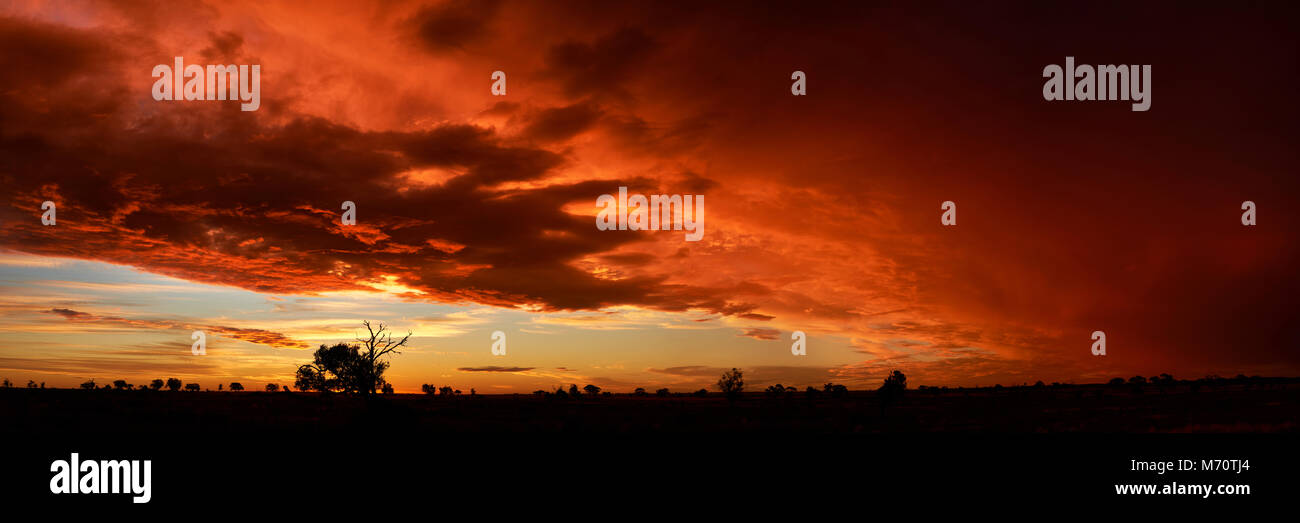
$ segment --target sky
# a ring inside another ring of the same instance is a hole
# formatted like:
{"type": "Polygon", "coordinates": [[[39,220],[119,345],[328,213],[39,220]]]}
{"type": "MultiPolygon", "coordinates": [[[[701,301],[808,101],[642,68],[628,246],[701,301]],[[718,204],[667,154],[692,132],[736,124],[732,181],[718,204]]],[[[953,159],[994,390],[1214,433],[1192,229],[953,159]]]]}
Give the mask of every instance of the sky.
{"type": "Polygon", "coordinates": [[[1116,376],[1297,375],[1297,195],[1296,8],[1288,4],[860,2],[363,2],[21,2],[0,9],[0,377],[58,386],[177,377],[215,390],[217,383],[288,384],[318,345],[352,341],[368,319],[414,335],[386,375],[399,392],[417,392],[424,383],[502,394],[589,383],[617,391],[709,388],[726,368],[742,368],[750,388],[775,384],[875,388],[893,368],[907,373],[909,384],[961,386],[1100,382],[1116,376]],[[1071,56],[1080,64],[1150,64],[1151,109],[1133,112],[1126,101],[1045,101],[1042,70],[1071,56]],[[155,101],[151,71],[181,55],[187,64],[259,64],[261,108],[242,112],[237,101],[155,101]],[[689,242],[680,231],[599,230],[596,200],[621,188],[636,194],[705,195],[704,236],[689,242]],[[207,354],[191,355],[192,331],[207,333],[207,354]],[[1243,201],[1257,204],[1257,225],[1241,225],[1243,201]],[[940,224],[944,201],[957,204],[957,225],[940,224]],[[806,96],[792,95],[792,71],[806,73],[806,96]],[[506,355],[491,354],[493,331],[507,334],[506,355]],[[1092,355],[1093,331],[1106,333],[1107,355],[1092,355]],[[56,225],[41,224],[43,201],[56,203],[56,225]],[[341,224],[343,201],[356,204],[356,225],[341,224]],[[795,331],[806,333],[807,355],[790,352],[795,331]],[[506,94],[492,94],[494,71],[506,72],[506,94]]]}

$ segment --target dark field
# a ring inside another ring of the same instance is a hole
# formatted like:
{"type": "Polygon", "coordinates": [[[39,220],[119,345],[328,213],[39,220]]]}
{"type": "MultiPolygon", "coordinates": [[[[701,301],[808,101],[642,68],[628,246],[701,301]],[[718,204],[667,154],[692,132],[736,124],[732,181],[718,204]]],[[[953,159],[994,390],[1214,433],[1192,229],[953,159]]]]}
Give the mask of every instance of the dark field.
{"type": "Polygon", "coordinates": [[[656,397],[620,394],[591,398],[565,399],[527,394],[442,397],[411,394],[381,395],[371,399],[301,392],[196,392],[47,389],[0,389],[0,432],[76,434],[86,432],[138,433],[181,432],[187,433],[304,431],[395,430],[411,433],[478,432],[514,433],[619,432],[635,433],[752,432],[867,433],[916,432],[979,432],[1012,433],[1098,432],[1121,433],[1176,432],[1296,432],[1300,411],[1300,379],[1278,379],[1260,383],[1205,386],[1195,391],[1187,384],[1142,387],[1093,385],[950,390],[910,390],[900,399],[886,406],[874,391],[852,391],[839,398],[824,393],[810,399],[801,392],[781,398],[749,393],[733,402],[721,395],[656,397]]]}

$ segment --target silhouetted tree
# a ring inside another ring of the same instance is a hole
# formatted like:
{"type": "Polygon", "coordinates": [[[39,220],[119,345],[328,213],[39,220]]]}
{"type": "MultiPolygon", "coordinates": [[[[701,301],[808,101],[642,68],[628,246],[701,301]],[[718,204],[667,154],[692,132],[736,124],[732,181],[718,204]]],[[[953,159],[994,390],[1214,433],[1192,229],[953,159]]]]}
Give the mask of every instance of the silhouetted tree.
{"type": "Polygon", "coordinates": [[[245,389],[244,388],[240,382],[232,382],[230,385],[229,389],[232,391],[242,391],[245,389]]]}
{"type": "Polygon", "coordinates": [[[149,388],[156,391],[161,389],[165,384],[163,380],[159,379],[155,379],[150,382],[149,388]]]}
{"type": "Polygon", "coordinates": [[[571,385],[568,391],[569,396],[576,398],[581,397],[581,392],[578,388],[576,384],[571,384],[571,385]]]}
{"type": "Polygon", "coordinates": [[[185,390],[190,391],[199,391],[200,389],[200,385],[196,383],[189,383],[184,386],[185,390]]]}
{"type": "Polygon", "coordinates": [[[638,387],[634,390],[633,395],[638,396],[646,396],[647,392],[645,388],[641,387],[638,387]]]}
{"type": "Polygon", "coordinates": [[[0,382],[0,387],[7,388],[12,388],[12,383],[8,378],[4,378],[2,382],[0,382]]]}
{"type": "Polygon", "coordinates": [[[822,391],[810,385],[806,387],[805,392],[805,396],[809,399],[814,399],[818,397],[822,392],[822,391]]]}
{"type": "Polygon", "coordinates": [[[84,382],[80,384],[80,388],[89,390],[93,390],[97,388],[97,386],[93,378],[88,381],[84,382]]]}
{"type": "Polygon", "coordinates": [[[825,383],[822,391],[827,393],[834,398],[841,398],[847,395],[847,387],[841,384],[825,383]]]}
{"type": "Polygon", "coordinates": [[[219,383],[218,387],[218,391],[222,391],[223,389],[223,384],[219,383]]]}
{"type": "Polygon", "coordinates": [[[300,366],[297,372],[295,386],[302,391],[335,392],[352,391],[359,387],[355,377],[355,370],[361,366],[359,346],[339,343],[332,346],[320,345],[313,355],[313,363],[300,366]]]}
{"type": "Polygon", "coordinates": [[[593,396],[597,396],[600,392],[601,388],[592,384],[587,384],[583,389],[587,395],[593,396]]]}
{"type": "Polygon", "coordinates": [[[1121,386],[1125,384],[1125,379],[1118,377],[1112,379],[1107,383],[1111,386],[1121,386]]]}
{"type": "Polygon", "coordinates": [[[429,384],[421,384],[421,391],[427,395],[432,395],[437,394],[437,387],[433,385],[429,384]]]}
{"type": "Polygon", "coordinates": [[[390,364],[383,359],[390,354],[400,354],[399,348],[404,347],[412,334],[394,340],[386,325],[382,323],[373,327],[369,321],[362,321],[368,332],[366,336],[356,338],[360,345],[337,344],[333,346],[321,345],[314,354],[313,363],[300,366],[297,372],[296,386],[301,390],[315,390],[323,392],[339,391],[347,393],[356,393],[367,398],[385,384],[383,374],[390,364]]]}
{"type": "Polygon", "coordinates": [[[900,370],[893,370],[890,375],[886,377],[878,392],[881,399],[881,408],[882,410],[897,400],[901,399],[906,389],[906,377],[900,370]]]}
{"type": "Polygon", "coordinates": [[[113,388],[119,390],[128,390],[133,387],[124,380],[120,379],[113,382],[113,388]]]}
{"type": "Polygon", "coordinates": [[[37,388],[37,384],[33,380],[29,380],[26,387],[30,389],[33,389],[37,388]]]}
{"type": "Polygon", "coordinates": [[[719,389],[726,395],[728,399],[734,400],[738,398],[743,391],[744,386],[743,373],[740,369],[732,368],[731,370],[723,373],[717,382],[719,389]]]}
{"type": "Polygon", "coordinates": [[[1139,376],[1134,376],[1129,379],[1129,383],[1135,385],[1142,385],[1146,383],[1146,378],[1139,376]]]}
{"type": "Polygon", "coordinates": [[[174,378],[168,378],[166,382],[166,387],[171,391],[179,391],[182,387],[182,383],[180,379],[174,378]]]}
{"type": "Polygon", "coordinates": [[[783,397],[786,393],[786,387],[781,384],[777,384],[769,386],[765,390],[765,394],[770,397],[783,397]]]}
{"type": "Polygon", "coordinates": [[[438,389],[440,396],[454,396],[454,389],[449,386],[443,386],[438,389]]]}
{"type": "Polygon", "coordinates": [[[668,388],[661,388],[656,390],[656,396],[661,397],[667,397],[671,394],[668,388]]]}
{"type": "Polygon", "coordinates": [[[277,392],[279,388],[278,384],[273,383],[269,383],[265,386],[265,390],[268,392],[277,392]]]}
{"type": "Polygon", "coordinates": [[[383,374],[390,364],[380,360],[390,354],[400,354],[399,348],[404,347],[413,333],[409,331],[406,335],[398,340],[394,341],[390,332],[385,324],[381,323],[373,329],[369,321],[363,321],[363,325],[368,329],[368,337],[355,339],[363,344],[360,353],[363,365],[357,371],[356,379],[358,387],[363,397],[367,397],[377,389],[387,384],[383,378],[383,374]]]}
{"type": "Polygon", "coordinates": [[[394,389],[392,385],[386,382],[382,386],[381,393],[390,395],[394,393],[394,389]]]}
{"type": "Polygon", "coordinates": [[[698,390],[693,394],[697,397],[703,397],[707,396],[708,392],[707,389],[700,389],[698,390]]]}

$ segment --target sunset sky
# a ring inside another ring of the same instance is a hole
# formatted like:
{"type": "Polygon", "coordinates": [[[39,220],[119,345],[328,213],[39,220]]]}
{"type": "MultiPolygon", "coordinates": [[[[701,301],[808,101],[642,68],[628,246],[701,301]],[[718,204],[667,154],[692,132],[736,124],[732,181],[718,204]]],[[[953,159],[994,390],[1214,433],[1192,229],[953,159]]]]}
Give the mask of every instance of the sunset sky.
{"type": "Polygon", "coordinates": [[[612,391],[710,388],[724,368],[743,367],[749,386],[838,384],[873,389],[891,368],[905,371],[912,386],[1104,381],[1117,375],[1300,374],[1298,300],[1297,54],[1295,6],[1201,7],[1186,4],[901,2],[833,4],[732,2],[311,2],[15,2],[0,7],[0,377],[57,386],[177,377],[215,389],[217,383],[288,384],[318,344],[353,340],[365,319],[415,333],[386,376],[403,393],[429,383],[485,392],[523,392],[591,382],[612,391]],[[1152,64],[1151,110],[1135,113],[1127,102],[1044,101],[1042,69],[1070,56],[1081,64],[1152,64]],[[680,231],[602,231],[595,228],[596,198],[624,186],[636,194],[705,194],[705,237],[688,243],[680,231]],[[178,56],[190,64],[261,64],[261,108],[245,113],[235,101],[154,101],[152,69],[178,56]],[[207,356],[190,354],[192,330],[208,332],[207,356]],[[940,225],[941,202],[957,203],[957,226],[940,225]],[[807,332],[807,356],[791,355],[791,332],[807,332]],[[357,226],[339,224],[343,201],[357,203],[357,226]],[[57,226],[41,225],[41,202],[57,203],[57,226]],[[1258,226],[1240,224],[1245,199],[1258,205],[1258,226]],[[490,334],[507,333],[507,356],[492,356],[490,334]],[[491,95],[491,73],[507,73],[507,95],[491,95]],[[1094,330],[1107,334],[1107,356],[1090,354],[1094,330]],[[807,73],[807,96],[790,94],[795,70],[807,73]]]}

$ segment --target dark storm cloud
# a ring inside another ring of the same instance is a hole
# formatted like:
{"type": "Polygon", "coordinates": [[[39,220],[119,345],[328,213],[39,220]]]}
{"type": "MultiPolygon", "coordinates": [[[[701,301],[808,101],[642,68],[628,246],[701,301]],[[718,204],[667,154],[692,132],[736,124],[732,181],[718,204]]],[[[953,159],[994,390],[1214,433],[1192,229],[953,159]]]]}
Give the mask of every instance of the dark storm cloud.
{"type": "MultiPolygon", "coordinates": [[[[508,144],[491,129],[450,123],[415,132],[364,131],[316,117],[293,117],[279,124],[258,113],[242,113],[220,106],[149,104],[141,115],[126,111],[121,100],[138,99],[110,73],[89,84],[81,76],[122,51],[109,36],[3,19],[0,23],[0,41],[42,43],[42,59],[34,62],[15,46],[5,46],[0,63],[33,70],[0,95],[5,118],[0,148],[6,151],[0,174],[11,200],[0,212],[6,224],[0,244],[32,253],[93,259],[136,266],[169,276],[266,292],[307,294],[331,290],[368,289],[362,282],[387,274],[426,294],[423,299],[511,306],[527,304],[547,309],[587,309],[627,303],[673,311],[697,307],[726,314],[752,311],[743,294],[722,300],[711,289],[663,284],[662,276],[601,280],[570,263],[644,238],[599,233],[589,218],[567,214],[561,207],[608,192],[613,182],[559,183],[531,189],[497,189],[500,183],[540,180],[565,163],[565,157],[546,150],[508,144]],[[410,184],[404,172],[437,167],[459,173],[440,184],[410,184]],[[58,203],[58,227],[43,227],[33,219],[46,198],[58,203]],[[355,201],[359,223],[352,228],[339,225],[342,201],[355,201]]],[[[538,139],[558,140],[589,127],[600,113],[594,105],[578,104],[542,112],[531,130],[538,139]]],[[[237,35],[218,35],[216,45],[238,46],[237,35]]]]}
{"type": "Polygon", "coordinates": [[[574,98],[591,95],[627,96],[622,84],[633,79],[657,46],[653,39],[643,29],[627,27],[590,41],[568,40],[551,47],[546,59],[548,74],[559,81],[569,96],[574,98]]]}
{"type": "Polygon", "coordinates": [[[419,39],[430,51],[437,52],[462,49],[485,38],[489,33],[488,27],[501,3],[497,0],[452,0],[422,7],[410,22],[419,39]]]}

